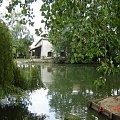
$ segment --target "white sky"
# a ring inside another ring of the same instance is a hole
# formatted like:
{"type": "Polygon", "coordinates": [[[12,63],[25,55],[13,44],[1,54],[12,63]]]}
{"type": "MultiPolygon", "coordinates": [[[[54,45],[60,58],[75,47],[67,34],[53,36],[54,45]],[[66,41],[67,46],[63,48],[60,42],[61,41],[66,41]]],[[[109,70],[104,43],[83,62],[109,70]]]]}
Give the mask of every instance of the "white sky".
{"type": "MultiPolygon", "coordinates": [[[[45,32],[44,28],[44,24],[40,22],[42,21],[41,20],[44,18],[41,16],[40,8],[42,4],[42,0],[37,0],[37,1],[31,4],[31,6],[33,9],[33,10],[35,17],[33,20],[34,22],[34,27],[32,27],[28,26],[32,35],[33,35],[35,42],[39,40],[41,38],[37,36],[36,37],[34,29],[42,27],[43,31],[45,32]]],[[[8,5],[10,0],[3,0],[3,3],[1,7],[0,5],[0,15],[2,13],[3,14],[7,13],[7,11],[5,7],[6,6],[8,5]]]]}

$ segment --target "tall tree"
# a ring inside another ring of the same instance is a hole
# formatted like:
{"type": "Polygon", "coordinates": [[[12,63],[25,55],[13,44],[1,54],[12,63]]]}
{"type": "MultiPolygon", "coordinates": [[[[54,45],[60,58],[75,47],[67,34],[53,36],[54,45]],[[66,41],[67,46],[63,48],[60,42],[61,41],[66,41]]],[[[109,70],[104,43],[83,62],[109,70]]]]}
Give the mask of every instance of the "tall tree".
{"type": "Polygon", "coordinates": [[[0,59],[0,84],[4,85],[10,83],[10,84],[12,83],[14,79],[13,69],[13,65],[12,50],[12,37],[9,30],[5,24],[1,19],[0,22],[0,54],[1,52],[0,59]]]}

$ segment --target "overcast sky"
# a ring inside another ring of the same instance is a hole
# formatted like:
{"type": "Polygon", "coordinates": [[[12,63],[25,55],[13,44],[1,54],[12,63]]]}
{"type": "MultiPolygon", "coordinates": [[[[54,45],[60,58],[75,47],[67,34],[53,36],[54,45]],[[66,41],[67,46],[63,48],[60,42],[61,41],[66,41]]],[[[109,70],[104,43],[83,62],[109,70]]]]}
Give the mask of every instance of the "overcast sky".
{"type": "MultiPolygon", "coordinates": [[[[42,27],[42,29],[44,29],[44,25],[45,24],[41,23],[41,21],[43,18],[41,15],[40,8],[42,4],[42,0],[37,0],[37,2],[32,3],[31,6],[33,9],[33,10],[35,17],[33,20],[34,22],[34,27],[29,27],[31,33],[34,37],[34,40],[37,41],[41,38],[39,37],[37,37],[34,33],[34,29],[42,27]]],[[[8,12],[7,11],[5,7],[8,5],[10,0],[3,0],[2,6],[0,6],[0,13],[4,14],[8,12]]]]}

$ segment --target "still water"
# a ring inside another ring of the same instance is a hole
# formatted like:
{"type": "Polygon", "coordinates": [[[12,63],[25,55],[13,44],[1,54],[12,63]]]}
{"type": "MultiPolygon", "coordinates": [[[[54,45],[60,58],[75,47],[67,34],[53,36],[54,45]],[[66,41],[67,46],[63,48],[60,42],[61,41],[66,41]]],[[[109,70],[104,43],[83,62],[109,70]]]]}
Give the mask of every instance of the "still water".
{"type": "Polygon", "coordinates": [[[39,66],[41,79],[44,85],[43,89],[41,87],[35,90],[30,90],[26,91],[27,93],[27,97],[17,104],[12,103],[14,104],[2,105],[1,103],[0,110],[0,120],[45,120],[57,120],[64,120],[65,115],[71,113],[79,116],[81,120],[106,120],[108,119],[104,117],[92,110],[87,109],[87,101],[90,100],[101,98],[107,96],[116,95],[118,90],[120,89],[120,82],[118,79],[120,75],[117,75],[111,76],[107,78],[107,82],[104,86],[98,87],[93,84],[94,80],[98,78],[98,74],[95,67],[88,65],[70,65],[44,64],[40,64],[39,66]]]}

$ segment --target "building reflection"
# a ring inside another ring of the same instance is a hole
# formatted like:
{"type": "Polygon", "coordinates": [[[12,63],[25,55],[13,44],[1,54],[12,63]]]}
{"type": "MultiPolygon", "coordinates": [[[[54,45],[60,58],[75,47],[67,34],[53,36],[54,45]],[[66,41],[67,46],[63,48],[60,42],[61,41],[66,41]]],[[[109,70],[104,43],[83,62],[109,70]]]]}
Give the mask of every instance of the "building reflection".
{"type": "MultiPolygon", "coordinates": [[[[70,113],[78,115],[82,118],[85,119],[91,116],[92,117],[87,111],[87,101],[90,100],[101,98],[108,95],[112,95],[113,88],[112,84],[108,86],[109,82],[104,86],[101,88],[97,87],[93,84],[93,80],[95,80],[98,76],[94,67],[84,66],[80,67],[76,67],[68,65],[53,65],[55,66],[49,65],[41,65],[41,77],[43,82],[46,86],[48,90],[47,98],[48,97],[49,99],[50,111],[54,111],[56,114],[56,119],[64,119],[65,114],[70,113]]],[[[114,83],[114,87],[117,86],[114,82],[113,85],[114,83]]],[[[100,119],[98,120],[102,120],[102,118],[97,117],[100,119]]]]}

